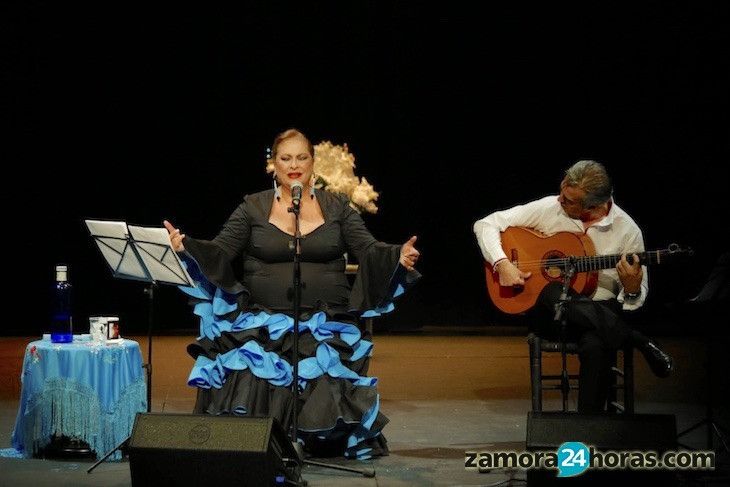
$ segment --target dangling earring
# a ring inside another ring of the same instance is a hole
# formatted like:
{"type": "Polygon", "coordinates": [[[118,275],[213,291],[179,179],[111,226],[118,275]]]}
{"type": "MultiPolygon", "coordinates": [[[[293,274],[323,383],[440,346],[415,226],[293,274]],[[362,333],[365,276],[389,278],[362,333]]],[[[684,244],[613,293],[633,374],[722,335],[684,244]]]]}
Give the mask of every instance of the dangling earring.
{"type": "Polygon", "coordinates": [[[281,200],[281,188],[277,185],[277,181],[276,176],[274,173],[272,180],[273,178],[273,182],[274,194],[278,202],[281,200]]]}
{"type": "Polygon", "coordinates": [[[314,199],[315,195],[315,184],[317,179],[316,174],[315,176],[313,172],[312,179],[310,186],[310,199],[314,199]]]}

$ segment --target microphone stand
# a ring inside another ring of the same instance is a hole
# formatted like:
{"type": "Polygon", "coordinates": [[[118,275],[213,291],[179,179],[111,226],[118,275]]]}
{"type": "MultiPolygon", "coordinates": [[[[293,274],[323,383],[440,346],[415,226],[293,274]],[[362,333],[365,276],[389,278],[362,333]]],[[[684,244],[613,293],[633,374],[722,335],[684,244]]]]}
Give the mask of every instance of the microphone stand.
{"type": "Polygon", "coordinates": [[[567,354],[566,350],[567,332],[567,323],[566,310],[567,302],[571,299],[568,293],[573,276],[575,275],[576,267],[575,257],[570,256],[566,262],[566,267],[563,274],[563,285],[562,292],[555,306],[554,322],[560,322],[560,341],[562,365],[561,378],[561,391],[563,411],[567,411],[568,406],[567,402],[570,389],[570,385],[569,376],[567,368],[567,354]]]}
{"type": "MultiPolygon", "coordinates": [[[[294,327],[293,331],[292,370],[292,391],[293,401],[291,440],[292,445],[297,455],[299,464],[307,464],[360,474],[366,477],[375,477],[375,469],[359,469],[313,461],[304,459],[304,454],[302,446],[298,441],[299,377],[298,371],[299,353],[298,347],[299,331],[299,320],[301,304],[301,236],[299,215],[300,211],[301,193],[299,193],[299,198],[292,197],[292,206],[287,209],[288,212],[293,213],[295,221],[295,230],[291,246],[293,253],[293,315],[294,327]]],[[[300,484],[306,486],[307,482],[302,479],[300,484]]],[[[301,185],[297,189],[301,192],[301,185]]]]}

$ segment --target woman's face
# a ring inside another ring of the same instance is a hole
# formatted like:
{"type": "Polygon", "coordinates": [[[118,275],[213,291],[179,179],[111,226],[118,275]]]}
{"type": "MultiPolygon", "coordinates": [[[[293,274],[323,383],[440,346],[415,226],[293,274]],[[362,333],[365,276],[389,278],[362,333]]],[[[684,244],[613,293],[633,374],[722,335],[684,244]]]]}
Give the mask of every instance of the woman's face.
{"type": "Polygon", "coordinates": [[[278,145],[274,163],[276,175],[279,183],[291,188],[291,184],[295,181],[299,181],[305,186],[309,184],[313,173],[313,160],[312,156],[309,152],[307,143],[302,137],[296,136],[284,140],[278,145]]]}

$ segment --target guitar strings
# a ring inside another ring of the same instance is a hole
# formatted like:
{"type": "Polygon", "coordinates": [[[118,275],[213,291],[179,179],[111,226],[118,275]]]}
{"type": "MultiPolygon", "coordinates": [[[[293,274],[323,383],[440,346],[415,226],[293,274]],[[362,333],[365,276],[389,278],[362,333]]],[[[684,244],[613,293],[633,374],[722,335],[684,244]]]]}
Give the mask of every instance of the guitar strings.
{"type": "MultiPolygon", "coordinates": [[[[550,258],[552,259],[528,260],[518,260],[517,263],[520,267],[531,267],[554,266],[559,266],[566,265],[570,260],[570,258],[550,258]]],[[[579,265],[589,265],[597,263],[611,262],[613,260],[617,263],[620,259],[622,255],[611,255],[607,256],[579,256],[575,257],[576,263],[579,265]]]]}

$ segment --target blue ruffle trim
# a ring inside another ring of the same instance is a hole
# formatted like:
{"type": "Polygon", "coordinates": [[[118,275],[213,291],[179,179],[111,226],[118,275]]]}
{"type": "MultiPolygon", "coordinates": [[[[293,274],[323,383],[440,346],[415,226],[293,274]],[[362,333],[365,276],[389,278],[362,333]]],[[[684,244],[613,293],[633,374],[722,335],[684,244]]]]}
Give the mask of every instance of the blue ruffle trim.
{"type": "Polygon", "coordinates": [[[374,308],[363,311],[360,315],[363,318],[374,318],[384,314],[389,313],[395,309],[393,302],[396,298],[405,293],[408,288],[412,286],[414,281],[410,280],[406,268],[399,264],[397,264],[388,284],[388,291],[382,301],[374,308]]]}
{"type": "MultiPolygon", "coordinates": [[[[249,341],[240,347],[218,355],[214,360],[200,354],[188,378],[188,385],[206,389],[213,388],[220,389],[225,382],[227,376],[230,372],[248,369],[257,377],[263,379],[276,386],[289,386],[293,378],[291,365],[273,352],[266,352],[263,347],[254,341],[249,341]]],[[[299,388],[304,391],[308,382],[325,374],[335,378],[347,379],[357,386],[374,386],[377,382],[377,378],[360,376],[342,364],[339,354],[335,349],[326,343],[320,343],[317,348],[315,357],[307,358],[299,361],[299,388]]],[[[356,360],[371,352],[373,343],[361,339],[351,361],[356,360]]]]}
{"type": "MultiPolygon", "coordinates": [[[[193,260],[184,258],[183,262],[196,283],[195,287],[179,287],[183,292],[201,301],[195,305],[193,313],[200,317],[200,339],[205,338],[212,340],[227,332],[238,332],[266,326],[270,339],[277,340],[294,329],[294,318],[282,313],[254,312],[241,312],[233,321],[222,318],[238,309],[236,296],[215,287],[202,274],[193,260]]],[[[324,375],[347,380],[355,386],[372,387],[377,384],[377,378],[360,376],[341,362],[340,354],[325,341],[332,338],[339,338],[352,347],[353,352],[349,359],[352,363],[372,354],[373,343],[363,339],[359,328],[352,324],[328,320],[327,314],[321,311],[313,314],[309,319],[299,322],[299,333],[309,331],[319,343],[314,356],[299,361],[299,388],[304,391],[310,382],[324,375]]],[[[188,378],[188,385],[205,389],[220,389],[231,372],[249,369],[254,376],[266,380],[273,385],[285,387],[291,384],[293,377],[291,364],[274,352],[268,352],[256,341],[250,340],[240,347],[219,355],[214,360],[202,355],[198,357],[188,378]]],[[[348,437],[345,456],[349,458],[365,459],[370,458],[371,448],[362,448],[362,442],[378,436],[381,432],[371,429],[379,411],[379,395],[377,399],[371,408],[365,412],[348,437]]],[[[361,315],[367,318],[389,312],[395,309],[391,301],[387,300],[380,306],[361,315]]],[[[394,280],[403,274],[396,271],[393,276],[391,300],[404,293],[405,287],[394,280]]],[[[335,432],[337,426],[329,430],[307,431],[324,439],[335,432]]],[[[241,415],[248,413],[240,406],[232,412],[241,415]]]]}
{"type": "MultiPolygon", "coordinates": [[[[339,354],[335,349],[326,343],[322,343],[317,346],[316,356],[304,359],[299,362],[300,386],[303,390],[306,386],[306,381],[315,379],[325,374],[335,378],[341,378],[349,380],[356,386],[374,386],[377,382],[377,378],[369,377],[362,377],[342,364],[339,354]]],[[[370,342],[370,350],[373,346],[370,342]]]]}
{"type": "MultiPolygon", "coordinates": [[[[376,395],[375,402],[371,408],[363,414],[362,418],[356,425],[353,431],[347,436],[344,456],[351,459],[366,460],[372,458],[372,448],[364,446],[364,442],[371,439],[376,438],[381,434],[380,430],[376,430],[372,429],[375,421],[379,413],[380,403],[379,404],[380,396],[376,395]]],[[[347,424],[342,418],[338,418],[336,426],[328,430],[320,431],[301,430],[304,432],[315,435],[318,439],[326,439],[337,432],[342,426],[347,424]]]]}
{"type": "Polygon", "coordinates": [[[405,293],[406,289],[413,283],[408,281],[408,274],[404,267],[399,264],[397,264],[389,283],[388,292],[384,298],[376,308],[363,311],[360,316],[363,318],[371,318],[380,316],[384,314],[392,312],[395,308],[394,303],[395,299],[405,293]]]}
{"type": "Polygon", "coordinates": [[[380,397],[378,393],[375,403],[372,408],[363,415],[362,419],[353,432],[348,436],[347,445],[345,452],[345,456],[349,458],[354,458],[362,460],[371,458],[371,448],[362,448],[361,444],[367,440],[377,437],[381,432],[372,430],[373,424],[379,412],[380,403],[379,402],[380,397]]]}
{"type": "Polygon", "coordinates": [[[400,283],[396,283],[395,290],[392,295],[388,298],[386,298],[385,302],[380,306],[379,306],[374,309],[367,310],[361,314],[361,317],[366,318],[371,318],[380,316],[384,314],[392,312],[395,308],[393,300],[405,292],[405,287],[400,283]]]}
{"type": "MultiPolygon", "coordinates": [[[[212,339],[227,331],[240,331],[264,325],[251,320],[252,313],[242,313],[232,322],[221,317],[234,311],[238,308],[236,295],[226,292],[209,282],[201,272],[196,262],[190,257],[183,255],[180,259],[195,283],[195,287],[179,286],[180,290],[192,297],[201,300],[194,308],[194,314],[200,317],[200,338],[205,337],[212,339]]],[[[391,312],[395,309],[394,300],[405,293],[406,288],[410,286],[405,270],[398,264],[391,278],[387,295],[376,308],[365,310],[360,313],[361,318],[372,318],[391,312]]],[[[280,316],[290,319],[289,329],[282,332],[293,330],[293,319],[282,313],[280,316]]],[[[350,310],[351,313],[358,314],[360,310],[350,310]]],[[[311,323],[306,325],[311,329],[311,323]]],[[[272,335],[272,339],[278,339],[272,335]]]]}
{"type": "Polygon", "coordinates": [[[257,377],[264,379],[277,386],[289,386],[293,378],[291,364],[281,359],[275,352],[267,352],[257,342],[250,341],[240,347],[218,355],[214,361],[203,355],[198,357],[188,379],[188,385],[208,389],[212,387],[219,389],[223,386],[227,375],[232,371],[238,371],[248,369],[257,377]]]}

